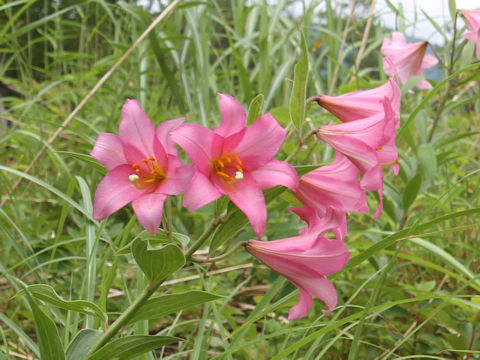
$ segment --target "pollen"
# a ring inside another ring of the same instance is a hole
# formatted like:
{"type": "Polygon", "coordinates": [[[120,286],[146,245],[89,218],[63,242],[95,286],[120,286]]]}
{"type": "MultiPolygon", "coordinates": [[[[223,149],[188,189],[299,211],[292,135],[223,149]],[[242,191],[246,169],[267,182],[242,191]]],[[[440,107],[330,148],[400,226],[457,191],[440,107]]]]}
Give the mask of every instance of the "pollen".
{"type": "Polygon", "coordinates": [[[228,182],[231,183],[244,178],[244,171],[242,167],[242,162],[237,155],[233,154],[228,154],[221,157],[222,158],[214,159],[211,162],[212,166],[215,172],[219,177],[228,182]]]}

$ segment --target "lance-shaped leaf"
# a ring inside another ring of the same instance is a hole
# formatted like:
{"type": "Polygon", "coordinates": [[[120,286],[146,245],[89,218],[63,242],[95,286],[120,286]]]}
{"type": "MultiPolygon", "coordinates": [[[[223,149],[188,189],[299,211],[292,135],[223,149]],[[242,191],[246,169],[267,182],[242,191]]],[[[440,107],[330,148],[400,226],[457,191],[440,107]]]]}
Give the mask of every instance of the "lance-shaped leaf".
{"type": "Polygon", "coordinates": [[[159,348],[169,344],[183,340],[183,339],[174,337],[164,336],[134,335],[114,340],[107,344],[87,358],[87,360],[96,360],[115,359],[122,360],[131,359],[137,356],[159,348]]]}
{"type": "Polygon", "coordinates": [[[291,95],[289,111],[291,120],[297,129],[300,130],[305,117],[305,108],[306,92],[309,69],[309,65],[307,45],[303,32],[301,35],[301,53],[300,58],[294,69],[294,82],[291,95]]]}
{"type": "Polygon", "coordinates": [[[132,253],[137,263],[147,277],[152,282],[158,282],[164,280],[169,275],[181,268],[185,263],[185,257],[182,251],[175,245],[169,244],[159,249],[153,250],[147,250],[147,243],[137,238],[132,244],[132,253]]]}
{"type": "Polygon", "coordinates": [[[159,319],[169,314],[211,301],[222,298],[223,297],[202,291],[197,291],[193,290],[176,294],[164,295],[152,298],[147,301],[136,313],[130,321],[131,323],[143,320],[152,320],[159,319]]]}
{"type": "Polygon", "coordinates": [[[34,317],[34,319],[41,359],[56,360],[65,360],[65,355],[63,351],[63,347],[55,324],[38,306],[27,290],[26,296],[34,317]]]}
{"type": "Polygon", "coordinates": [[[29,285],[27,289],[30,294],[36,298],[63,309],[73,311],[80,312],[85,314],[94,316],[103,323],[107,322],[107,317],[105,313],[95,304],[88,301],[83,300],[67,301],[60,297],[51,286],[43,284],[35,284],[33,285],[29,285]]]}
{"type": "Polygon", "coordinates": [[[103,333],[103,332],[99,330],[89,329],[82,329],[74,338],[68,347],[66,354],[66,360],[79,360],[84,359],[88,352],[91,347],[96,341],[103,333]]]}
{"type": "Polygon", "coordinates": [[[247,117],[247,125],[249,125],[255,122],[261,115],[261,110],[263,102],[264,97],[261,93],[254,98],[252,100],[249,105],[247,117]]]}

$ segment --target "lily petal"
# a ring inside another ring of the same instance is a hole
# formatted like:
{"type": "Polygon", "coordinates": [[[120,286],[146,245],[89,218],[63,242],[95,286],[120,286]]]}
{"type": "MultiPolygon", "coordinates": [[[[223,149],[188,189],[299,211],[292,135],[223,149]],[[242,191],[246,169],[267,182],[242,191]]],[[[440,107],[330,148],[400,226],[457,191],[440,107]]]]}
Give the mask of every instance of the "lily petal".
{"type": "Polygon", "coordinates": [[[246,122],[246,115],[245,111],[237,99],[227,94],[219,93],[219,105],[221,113],[221,125],[213,130],[214,132],[220,136],[227,137],[240,131],[245,128],[246,122]]]}
{"type": "Polygon", "coordinates": [[[231,153],[235,154],[241,159],[244,164],[244,169],[248,171],[252,171],[264,165],[271,160],[278,151],[282,145],[287,131],[280,126],[280,125],[270,113],[263,115],[254,123],[246,128],[243,138],[238,142],[233,142],[233,145],[226,139],[224,147],[224,153],[231,153]]]}
{"type": "Polygon", "coordinates": [[[202,172],[196,171],[193,176],[184,195],[183,204],[188,210],[193,211],[211,202],[216,200],[222,196],[222,193],[210,181],[202,172]]]}
{"type": "Polygon", "coordinates": [[[233,203],[243,212],[244,212],[258,237],[263,236],[265,230],[267,214],[267,211],[264,197],[260,187],[249,173],[244,173],[244,178],[233,183],[229,184],[217,178],[214,181],[217,188],[230,198],[233,203]]]}
{"type": "Polygon", "coordinates": [[[121,141],[117,135],[109,133],[101,133],[98,137],[94,147],[90,154],[90,155],[94,157],[103,165],[109,170],[111,170],[116,167],[122,164],[125,164],[126,162],[121,141]]]}
{"type": "Polygon", "coordinates": [[[171,134],[173,141],[180,145],[200,171],[206,175],[210,174],[212,170],[211,160],[220,157],[223,138],[216,134],[212,131],[200,125],[191,124],[189,125],[185,125],[173,131],[171,134]]]}
{"type": "Polygon", "coordinates": [[[294,190],[298,185],[299,180],[297,174],[295,170],[289,163],[273,159],[260,168],[251,172],[251,175],[259,185],[261,189],[267,189],[278,185],[282,185],[289,188],[289,189],[294,190]]]}
{"type": "Polygon", "coordinates": [[[146,194],[138,198],[132,202],[133,209],[138,219],[141,224],[146,230],[154,235],[156,234],[160,225],[162,217],[164,202],[167,196],[163,194],[159,193],[149,193],[151,194],[146,194]]]}
{"type": "Polygon", "coordinates": [[[153,153],[153,138],[155,134],[153,125],[148,116],[137,101],[133,99],[127,99],[122,109],[122,119],[119,130],[121,140],[127,141],[135,146],[146,155],[151,156],[153,153]]]}
{"type": "Polygon", "coordinates": [[[95,195],[94,204],[93,218],[100,221],[145,193],[144,191],[137,189],[128,178],[133,172],[131,165],[121,165],[108,172],[98,185],[95,195]]]}
{"type": "Polygon", "coordinates": [[[177,119],[168,120],[163,122],[157,127],[156,131],[156,135],[159,141],[165,146],[168,153],[170,154],[177,155],[178,152],[175,146],[175,144],[170,137],[170,133],[181,126],[185,120],[185,118],[179,118],[177,119]]]}

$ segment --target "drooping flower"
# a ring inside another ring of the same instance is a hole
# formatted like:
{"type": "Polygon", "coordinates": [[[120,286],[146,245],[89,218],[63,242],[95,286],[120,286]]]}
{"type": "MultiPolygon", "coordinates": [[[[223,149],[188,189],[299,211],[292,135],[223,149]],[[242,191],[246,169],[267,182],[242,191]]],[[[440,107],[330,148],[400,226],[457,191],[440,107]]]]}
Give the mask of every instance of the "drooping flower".
{"type": "Polygon", "coordinates": [[[299,185],[294,193],[299,200],[305,205],[315,209],[320,217],[325,216],[327,208],[333,208],[342,212],[356,212],[361,213],[368,212],[365,193],[358,183],[359,169],[345,156],[341,152],[337,152],[334,160],[331,164],[320,167],[304,175],[300,178],[299,185]]]}
{"type": "Polygon", "coordinates": [[[400,109],[401,93],[397,79],[394,75],[388,82],[378,87],[366,90],[361,90],[337,96],[320,95],[317,99],[318,104],[327,110],[343,122],[347,122],[354,121],[380,114],[384,114],[384,99],[387,98],[394,112],[396,128],[400,128],[400,109]]]}
{"type": "Polygon", "coordinates": [[[461,10],[462,14],[464,17],[469,31],[462,35],[467,39],[472,42],[476,44],[476,56],[480,61],[480,10],[461,10]]]}
{"type": "Polygon", "coordinates": [[[339,241],[343,241],[347,232],[347,221],[345,212],[329,207],[323,215],[319,215],[315,209],[308,206],[302,207],[293,207],[288,209],[298,214],[297,215],[308,224],[299,231],[299,235],[315,232],[322,236],[329,231],[331,231],[339,241]]]}
{"type": "Polygon", "coordinates": [[[212,130],[196,124],[185,125],[172,132],[172,139],[181,146],[196,166],[196,170],[185,193],[183,203],[189,210],[195,210],[225,195],[246,214],[255,232],[259,237],[263,235],[265,228],[267,212],[262,190],[278,185],[282,185],[294,189],[298,183],[298,178],[294,169],[290,164],[275,159],[274,156],[282,145],[286,132],[273,117],[270,113],[264,114],[252,125],[246,127],[246,114],[239,102],[234,98],[225,94],[219,94],[219,103],[221,114],[221,125],[212,130]]]}
{"type": "Polygon", "coordinates": [[[183,192],[192,175],[192,165],[184,165],[177,156],[177,151],[174,144],[169,137],[169,131],[180,127],[185,119],[178,119],[166,121],[159,125],[156,131],[147,115],[136,100],[127,99],[122,109],[122,119],[119,131],[120,135],[105,133],[99,135],[91,154],[95,158],[106,167],[109,171],[98,185],[94,199],[93,218],[99,220],[103,219],[131,202],[135,213],[139,221],[146,230],[153,234],[157,232],[161,221],[164,201],[168,195],[176,195],[183,192]]]}
{"type": "Polygon", "coordinates": [[[313,304],[313,296],[320,298],[327,306],[327,310],[323,312],[328,315],[337,304],[337,294],[333,284],[325,277],[342,270],[349,260],[350,254],[346,249],[346,245],[343,241],[326,239],[314,231],[299,236],[272,241],[263,241],[249,240],[246,245],[246,250],[269,267],[292,282],[300,291],[298,303],[290,309],[288,319],[293,320],[305,316],[313,304]]]}
{"type": "MultiPolygon", "coordinates": [[[[395,67],[394,70],[388,62],[384,62],[384,69],[387,74],[394,74],[397,72],[401,82],[404,84],[413,76],[424,76],[423,71],[425,69],[434,66],[438,61],[435,57],[426,53],[428,42],[426,41],[411,43],[407,43],[403,34],[399,32],[393,32],[392,36],[392,40],[385,38],[381,48],[381,53],[385,56],[391,59],[395,67]]],[[[422,80],[416,84],[419,89],[427,89],[432,87],[430,83],[426,80],[422,80]]]]}
{"type": "Polygon", "coordinates": [[[380,198],[380,204],[375,214],[375,218],[379,216],[383,207],[383,177],[382,166],[391,166],[396,174],[398,171],[397,158],[398,156],[395,144],[395,115],[387,98],[384,98],[384,112],[370,117],[341,124],[321,126],[316,133],[318,137],[326,142],[344,155],[364,174],[360,184],[363,189],[370,190],[377,190],[380,198]],[[385,163],[381,161],[390,160],[385,163]]]}

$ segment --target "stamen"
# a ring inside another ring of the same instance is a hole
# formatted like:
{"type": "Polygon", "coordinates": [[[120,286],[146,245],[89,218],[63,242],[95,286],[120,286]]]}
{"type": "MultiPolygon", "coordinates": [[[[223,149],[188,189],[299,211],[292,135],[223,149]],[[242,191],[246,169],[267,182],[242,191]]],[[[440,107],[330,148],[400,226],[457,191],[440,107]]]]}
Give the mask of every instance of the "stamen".
{"type": "Polygon", "coordinates": [[[225,178],[230,181],[234,179],[233,178],[227,174],[221,171],[216,171],[217,174],[225,178]]]}
{"type": "Polygon", "coordinates": [[[242,161],[237,157],[239,156],[233,155],[234,159],[238,162],[239,165],[242,165],[242,161]]]}
{"type": "Polygon", "coordinates": [[[384,148],[381,146],[379,146],[375,149],[378,151],[382,150],[384,148]]]}

